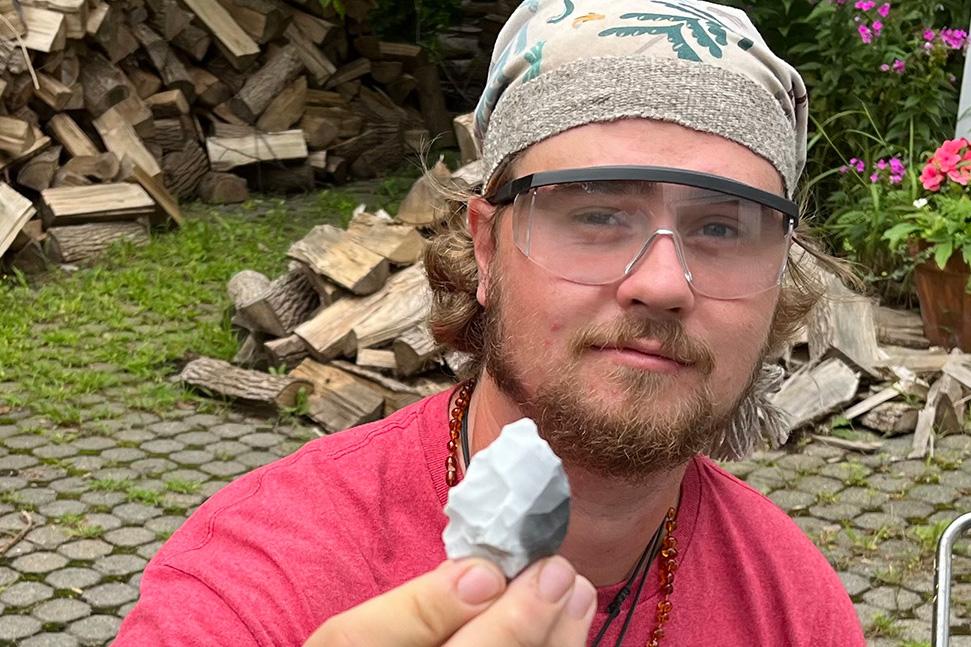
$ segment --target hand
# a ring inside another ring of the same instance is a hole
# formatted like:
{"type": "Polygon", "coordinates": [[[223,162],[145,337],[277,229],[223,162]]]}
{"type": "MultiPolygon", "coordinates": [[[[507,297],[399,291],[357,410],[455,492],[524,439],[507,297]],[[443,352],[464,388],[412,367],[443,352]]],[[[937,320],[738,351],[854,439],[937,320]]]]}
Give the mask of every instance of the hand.
{"type": "Polygon", "coordinates": [[[327,620],[307,641],[303,647],[539,647],[581,647],[585,645],[596,606],[596,591],[587,579],[578,575],[564,558],[556,556],[538,561],[507,585],[504,577],[495,566],[482,559],[447,561],[434,570],[327,620]]]}

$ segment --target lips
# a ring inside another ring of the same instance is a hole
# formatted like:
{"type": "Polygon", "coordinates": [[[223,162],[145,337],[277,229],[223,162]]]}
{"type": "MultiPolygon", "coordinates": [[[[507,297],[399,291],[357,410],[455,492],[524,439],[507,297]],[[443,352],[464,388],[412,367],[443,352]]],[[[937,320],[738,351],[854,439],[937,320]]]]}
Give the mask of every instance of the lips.
{"type": "Polygon", "coordinates": [[[596,350],[607,351],[633,352],[666,360],[682,366],[690,366],[692,362],[687,362],[682,358],[677,357],[676,354],[665,349],[659,342],[643,341],[632,341],[614,345],[600,346],[596,350]]]}

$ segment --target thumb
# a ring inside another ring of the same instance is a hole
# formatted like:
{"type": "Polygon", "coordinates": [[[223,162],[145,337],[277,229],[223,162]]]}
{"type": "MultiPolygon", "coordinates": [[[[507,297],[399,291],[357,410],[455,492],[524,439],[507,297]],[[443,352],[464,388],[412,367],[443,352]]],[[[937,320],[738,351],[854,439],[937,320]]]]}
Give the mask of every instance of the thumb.
{"type": "Polygon", "coordinates": [[[506,589],[506,579],[496,566],[482,559],[469,559],[458,562],[446,561],[434,570],[329,619],[309,637],[303,647],[356,647],[364,644],[375,647],[439,647],[467,622],[483,611],[506,589]]]}

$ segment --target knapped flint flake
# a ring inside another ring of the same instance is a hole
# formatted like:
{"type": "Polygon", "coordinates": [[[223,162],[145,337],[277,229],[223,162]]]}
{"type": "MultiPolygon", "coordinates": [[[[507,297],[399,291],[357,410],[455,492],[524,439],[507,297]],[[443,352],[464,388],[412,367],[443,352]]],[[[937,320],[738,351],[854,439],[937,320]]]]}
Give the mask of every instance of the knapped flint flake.
{"type": "Polygon", "coordinates": [[[451,559],[481,557],[496,563],[510,579],[514,577],[536,560],[556,553],[566,534],[569,519],[570,497],[569,483],[561,462],[546,442],[539,437],[535,423],[527,417],[504,427],[499,437],[485,449],[475,455],[462,482],[451,489],[445,511],[450,520],[443,534],[447,556],[451,559]]]}

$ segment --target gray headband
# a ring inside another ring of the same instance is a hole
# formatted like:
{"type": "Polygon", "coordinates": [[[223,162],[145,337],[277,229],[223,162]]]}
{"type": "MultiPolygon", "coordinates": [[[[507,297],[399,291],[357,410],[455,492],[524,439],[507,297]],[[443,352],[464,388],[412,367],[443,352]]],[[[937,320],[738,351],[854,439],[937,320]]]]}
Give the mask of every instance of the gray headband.
{"type": "Polygon", "coordinates": [[[544,139],[579,125],[636,117],[668,121],[735,141],[771,162],[783,178],[788,196],[792,196],[806,160],[807,98],[804,84],[797,71],[770,51],[748,17],[740,10],[697,0],[526,0],[513,14],[498,36],[485,90],[475,111],[475,134],[483,150],[486,185],[512,155],[544,139]]]}

